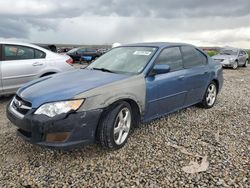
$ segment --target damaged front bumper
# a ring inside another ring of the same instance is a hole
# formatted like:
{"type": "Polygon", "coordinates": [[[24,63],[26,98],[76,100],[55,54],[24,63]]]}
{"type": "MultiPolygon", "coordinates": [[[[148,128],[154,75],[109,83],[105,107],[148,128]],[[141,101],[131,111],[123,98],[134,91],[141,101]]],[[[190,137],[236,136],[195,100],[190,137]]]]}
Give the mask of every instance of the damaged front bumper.
{"type": "Polygon", "coordinates": [[[89,111],[77,112],[66,114],[59,115],[53,118],[50,118],[44,115],[34,115],[35,109],[31,109],[28,113],[21,118],[16,114],[14,109],[9,104],[7,108],[7,116],[10,121],[17,127],[17,134],[27,141],[33,144],[37,144],[42,146],[65,149],[70,148],[77,146],[95,143],[96,133],[97,126],[102,112],[102,109],[93,110],[89,111]]]}

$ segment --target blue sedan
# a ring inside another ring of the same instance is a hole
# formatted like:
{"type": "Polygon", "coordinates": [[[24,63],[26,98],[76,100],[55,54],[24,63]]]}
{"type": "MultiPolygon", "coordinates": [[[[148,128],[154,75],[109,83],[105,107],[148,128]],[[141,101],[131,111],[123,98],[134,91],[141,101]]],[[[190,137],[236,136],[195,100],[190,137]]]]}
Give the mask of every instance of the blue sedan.
{"type": "Polygon", "coordinates": [[[121,46],[114,48],[99,58],[86,68],[49,76],[30,82],[19,89],[11,101],[7,108],[7,115],[10,121],[17,126],[17,133],[26,140],[32,143],[44,146],[59,148],[70,148],[74,146],[97,143],[108,149],[118,149],[125,145],[132,128],[136,127],[142,122],[147,122],[181,109],[198,104],[206,108],[210,108],[214,106],[218,94],[222,87],[223,83],[222,66],[207,56],[204,52],[192,45],[179,43],[141,43],[121,46]]]}

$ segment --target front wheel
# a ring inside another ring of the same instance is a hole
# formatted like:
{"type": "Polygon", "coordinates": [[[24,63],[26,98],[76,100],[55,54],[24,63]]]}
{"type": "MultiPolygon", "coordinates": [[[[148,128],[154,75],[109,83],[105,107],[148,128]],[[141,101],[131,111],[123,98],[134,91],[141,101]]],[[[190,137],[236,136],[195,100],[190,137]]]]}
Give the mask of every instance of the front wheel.
{"type": "Polygon", "coordinates": [[[216,82],[211,82],[208,87],[204,96],[201,104],[202,106],[203,107],[209,109],[207,108],[212,108],[214,106],[217,96],[217,87],[215,83],[216,82]]]}
{"type": "Polygon", "coordinates": [[[232,66],[232,67],[235,71],[238,67],[238,63],[239,62],[235,61],[232,66]]]}
{"type": "Polygon", "coordinates": [[[113,149],[118,149],[124,146],[127,141],[130,132],[132,127],[132,113],[131,106],[126,102],[120,102],[120,103],[114,106],[104,114],[98,127],[97,134],[97,138],[100,143],[104,148],[113,149]]]}

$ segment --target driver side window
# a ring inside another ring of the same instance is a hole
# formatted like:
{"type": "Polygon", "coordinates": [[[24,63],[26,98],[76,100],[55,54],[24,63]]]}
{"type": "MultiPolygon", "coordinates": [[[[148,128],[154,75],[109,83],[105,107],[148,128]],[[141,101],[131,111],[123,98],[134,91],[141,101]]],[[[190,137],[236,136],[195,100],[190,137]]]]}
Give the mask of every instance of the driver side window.
{"type": "Polygon", "coordinates": [[[162,51],[156,62],[156,64],[162,64],[169,65],[170,69],[170,73],[171,72],[183,69],[182,57],[181,55],[180,48],[178,47],[170,47],[172,48],[167,48],[162,51]]]}

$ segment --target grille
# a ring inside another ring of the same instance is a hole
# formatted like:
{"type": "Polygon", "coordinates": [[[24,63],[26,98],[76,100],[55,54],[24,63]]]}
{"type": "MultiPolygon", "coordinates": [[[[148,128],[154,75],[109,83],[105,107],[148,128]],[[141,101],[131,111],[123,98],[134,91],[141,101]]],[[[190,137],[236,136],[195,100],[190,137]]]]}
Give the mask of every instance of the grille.
{"type": "Polygon", "coordinates": [[[13,100],[12,105],[13,108],[18,112],[23,115],[26,115],[29,111],[30,110],[32,105],[31,103],[26,101],[22,99],[18,96],[16,95],[13,100]]]}
{"type": "Polygon", "coordinates": [[[218,63],[225,61],[222,59],[215,59],[216,62],[220,62],[218,63]]]}

